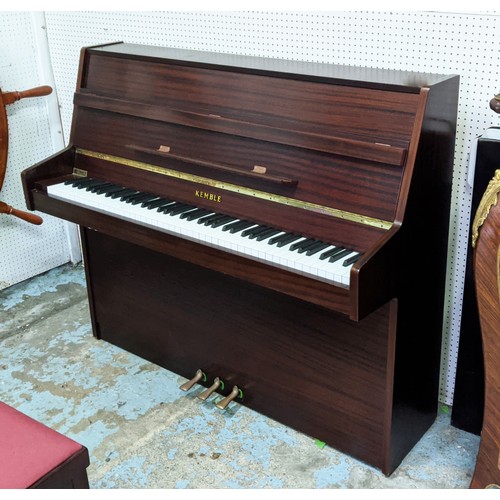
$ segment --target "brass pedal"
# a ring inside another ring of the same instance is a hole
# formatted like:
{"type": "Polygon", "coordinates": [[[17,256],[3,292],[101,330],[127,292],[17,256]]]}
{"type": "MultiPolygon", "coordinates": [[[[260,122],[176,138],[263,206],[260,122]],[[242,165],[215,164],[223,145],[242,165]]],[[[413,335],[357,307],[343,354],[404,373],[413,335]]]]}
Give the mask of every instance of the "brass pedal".
{"type": "Polygon", "coordinates": [[[184,391],[189,391],[195,384],[201,380],[205,381],[206,380],[206,376],[202,370],[198,369],[195,374],[195,375],[192,379],[185,383],[180,386],[180,389],[184,391]]]}
{"type": "Polygon", "coordinates": [[[197,395],[197,398],[203,401],[205,401],[220,387],[222,391],[224,389],[224,385],[223,381],[218,378],[220,377],[216,377],[213,384],[209,388],[197,395]]]}
{"type": "Polygon", "coordinates": [[[225,410],[229,403],[235,399],[238,398],[242,399],[243,395],[242,391],[239,387],[235,385],[229,395],[221,400],[217,403],[216,404],[217,408],[222,409],[220,410],[225,410]]]}

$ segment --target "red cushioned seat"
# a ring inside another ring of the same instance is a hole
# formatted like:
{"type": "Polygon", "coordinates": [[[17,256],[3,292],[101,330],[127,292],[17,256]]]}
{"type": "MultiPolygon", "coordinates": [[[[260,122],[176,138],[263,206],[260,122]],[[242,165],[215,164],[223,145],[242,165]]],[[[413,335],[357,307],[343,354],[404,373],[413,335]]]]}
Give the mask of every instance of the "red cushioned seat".
{"type": "Polygon", "coordinates": [[[0,488],[20,489],[29,488],[88,488],[88,482],[86,469],[89,464],[88,452],[85,447],[1,402],[0,403],[0,488]]]}

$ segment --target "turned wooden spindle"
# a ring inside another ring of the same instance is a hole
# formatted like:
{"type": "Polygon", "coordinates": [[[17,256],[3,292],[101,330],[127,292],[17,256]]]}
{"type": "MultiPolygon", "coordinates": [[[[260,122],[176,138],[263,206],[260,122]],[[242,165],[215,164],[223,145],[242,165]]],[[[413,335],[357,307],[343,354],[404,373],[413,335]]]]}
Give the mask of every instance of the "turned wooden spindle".
{"type": "Polygon", "coordinates": [[[45,85],[22,91],[0,92],[0,190],[2,189],[6,171],[8,151],[8,126],[6,106],[24,98],[39,97],[49,95],[52,91],[52,87],[45,85]]]}
{"type": "Polygon", "coordinates": [[[0,213],[6,214],[8,215],[12,215],[32,224],[39,225],[43,222],[43,219],[39,216],[35,214],[19,210],[5,203],[0,201],[0,213]]]}
{"type": "Polygon", "coordinates": [[[21,99],[26,98],[37,97],[49,95],[52,91],[52,88],[50,86],[44,85],[22,91],[16,91],[6,92],[2,93],[2,99],[4,105],[8,105],[13,103],[21,99]]]}

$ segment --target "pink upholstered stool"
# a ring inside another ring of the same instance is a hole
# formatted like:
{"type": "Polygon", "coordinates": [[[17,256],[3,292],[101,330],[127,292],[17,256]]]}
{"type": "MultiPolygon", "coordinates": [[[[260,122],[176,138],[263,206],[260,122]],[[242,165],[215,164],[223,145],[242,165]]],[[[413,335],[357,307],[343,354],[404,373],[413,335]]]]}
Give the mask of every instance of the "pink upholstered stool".
{"type": "Polygon", "coordinates": [[[0,488],[20,489],[29,488],[89,488],[86,469],[89,464],[89,457],[87,449],[83,446],[1,402],[0,403],[0,488]]]}

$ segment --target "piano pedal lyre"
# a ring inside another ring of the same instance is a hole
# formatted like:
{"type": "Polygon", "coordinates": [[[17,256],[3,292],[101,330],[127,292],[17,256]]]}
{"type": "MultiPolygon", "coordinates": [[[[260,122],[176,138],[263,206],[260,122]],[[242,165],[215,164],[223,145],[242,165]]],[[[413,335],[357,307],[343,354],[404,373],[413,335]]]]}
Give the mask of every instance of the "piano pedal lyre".
{"type": "Polygon", "coordinates": [[[204,381],[206,380],[206,376],[204,372],[200,369],[198,369],[195,374],[195,375],[192,379],[185,383],[180,386],[180,389],[184,391],[189,391],[195,384],[201,380],[204,381]]]}
{"type": "Polygon", "coordinates": [[[218,389],[224,390],[224,382],[218,377],[217,376],[214,380],[213,385],[208,388],[199,394],[198,393],[197,398],[203,401],[205,401],[218,389]]]}
{"type": "Polygon", "coordinates": [[[221,400],[217,403],[216,402],[216,407],[222,410],[225,410],[231,401],[235,400],[236,398],[241,399],[243,398],[243,393],[241,389],[237,386],[235,385],[232,390],[230,394],[221,400]]]}

